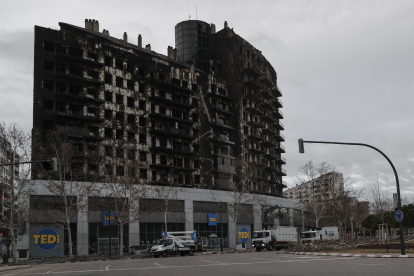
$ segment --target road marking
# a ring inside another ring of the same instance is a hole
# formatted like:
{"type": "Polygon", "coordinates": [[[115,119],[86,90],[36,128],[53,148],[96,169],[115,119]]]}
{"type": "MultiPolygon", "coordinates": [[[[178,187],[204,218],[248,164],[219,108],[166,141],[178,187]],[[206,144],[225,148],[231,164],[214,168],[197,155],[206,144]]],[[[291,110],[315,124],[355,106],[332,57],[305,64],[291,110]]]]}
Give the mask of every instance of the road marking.
{"type": "Polygon", "coordinates": [[[226,264],[221,262],[216,262],[212,261],[202,260],[202,261],[211,263],[216,264],[226,264]]]}
{"type": "MultiPolygon", "coordinates": [[[[112,271],[110,272],[119,271],[141,270],[162,269],[185,268],[205,267],[209,267],[223,265],[227,266],[240,265],[264,264],[296,262],[299,263],[305,263],[311,261],[316,261],[323,260],[321,261],[330,260],[346,260],[355,259],[352,257],[350,258],[339,258],[317,259],[295,260],[281,260],[259,261],[255,262],[233,263],[211,263],[194,265],[170,266],[160,266],[150,267],[125,268],[119,268],[108,270],[101,270],[93,269],[89,270],[67,271],[55,271],[50,274],[71,274],[78,273],[97,272],[101,272],[112,271]]],[[[26,275],[42,275],[46,274],[45,272],[41,273],[40,271],[36,273],[26,273],[26,275]]]]}
{"type": "Polygon", "coordinates": [[[161,265],[157,263],[154,264],[160,267],[164,267],[164,265],[161,265]]]}
{"type": "Polygon", "coordinates": [[[58,269],[49,270],[51,271],[46,272],[47,274],[57,270],[61,268],[56,268],[58,269]]]}
{"type": "Polygon", "coordinates": [[[107,270],[109,270],[109,266],[112,266],[110,265],[109,265],[105,267],[105,270],[109,271],[107,270]]]}

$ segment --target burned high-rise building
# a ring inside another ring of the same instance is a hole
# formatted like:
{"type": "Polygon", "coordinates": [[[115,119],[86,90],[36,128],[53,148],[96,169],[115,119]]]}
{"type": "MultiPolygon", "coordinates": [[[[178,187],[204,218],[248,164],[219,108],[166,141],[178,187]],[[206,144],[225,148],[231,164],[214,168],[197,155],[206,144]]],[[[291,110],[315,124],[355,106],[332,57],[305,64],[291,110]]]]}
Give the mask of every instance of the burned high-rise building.
{"type": "MultiPolygon", "coordinates": [[[[97,164],[92,159],[82,166],[101,175],[110,172],[121,177],[128,174],[128,164],[137,161],[140,165],[140,179],[155,184],[163,182],[165,176],[163,172],[172,169],[178,171],[177,184],[197,188],[208,188],[215,185],[218,173],[232,167],[237,157],[257,166],[257,176],[250,186],[252,191],[275,196],[282,196],[285,159],[280,155],[284,153],[282,129],[281,92],[277,85],[277,73],[261,52],[227,26],[216,32],[216,25],[195,20],[183,21],[175,26],[175,48],[168,47],[166,56],[152,51],[150,44],[143,46],[141,35],[132,37],[125,33],[121,39],[110,36],[108,30],[99,31],[99,21],[85,19],[85,28],[59,22],[61,29],[56,30],[35,26],[34,96],[33,128],[61,130],[73,141],[84,154],[95,154],[124,161],[117,166],[97,164]],[[122,148],[117,148],[111,141],[123,141],[122,148]]],[[[43,177],[34,171],[33,180],[43,177]]]]}

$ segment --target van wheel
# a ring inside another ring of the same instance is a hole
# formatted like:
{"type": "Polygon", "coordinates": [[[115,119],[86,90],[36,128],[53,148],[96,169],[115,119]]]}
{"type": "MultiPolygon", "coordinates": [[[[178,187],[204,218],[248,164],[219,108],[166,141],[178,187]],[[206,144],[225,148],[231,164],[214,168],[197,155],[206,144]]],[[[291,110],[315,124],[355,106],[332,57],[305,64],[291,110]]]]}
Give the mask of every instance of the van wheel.
{"type": "Polygon", "coordinates": [[[259,252],[261,251],[261,248],[256,248],[256,251],[259,252]]]}
{"type": "Polygon", "coordinates": [[[154,258],[159,258],[159,255],[154,255],[154,258]]]}
{"type": "Polygon", "coordinates": [[[168,256],[167,252],[164,251],[162,254],[163,259],[164,258],[168,256]]]}
{"type": "Polygon", "coordinates": [[[193,256],[194,255],[194,251],[190,251],[188,252],[189,256],[193,256]]]}

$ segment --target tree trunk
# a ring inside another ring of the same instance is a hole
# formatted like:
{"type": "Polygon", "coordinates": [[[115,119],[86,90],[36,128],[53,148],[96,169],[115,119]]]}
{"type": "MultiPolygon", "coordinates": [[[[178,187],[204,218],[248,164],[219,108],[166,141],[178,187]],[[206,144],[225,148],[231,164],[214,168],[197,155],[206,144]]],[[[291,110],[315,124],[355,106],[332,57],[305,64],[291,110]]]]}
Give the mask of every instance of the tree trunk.
{"type": "Polygon", "coordinates": [[[318,228],[318,221],[320,220],[316,219],[315,220],[315,227],[318,228]]]}
{"type": "Polygon", "coordinates": [[[168,231],[167,226],[167,210],[165,210],[164,215],[165,230],[167,232],[168,231]]]}
{"type": "Polygon", "coordinates": [[[124,224],[122,223],[120,223],[120,241],[119,250],[119,254],[122,258],[123,254],[123,238],[124,240],[123,230],[124,224]]]}
{"type": "Polygon", "coordinates": [[[11,241],[13,253],[13,264],[17,264],[18,263],[17,248],[17,244],[15,234],[13,227],[9,227],[11,241]]]}
{"type": "Polygon", "coordinates": [[[70,225],[70,221],[68,217],[67,218],[67,223],[66,221],[67,227],[68,237],[69,251],[70,259],[72,259],[73,258],[72,245],[71,228],[70,225]]]}
{"type": "Polygon", "coordinates": [[[237,221],[234,222],[235,228],[235,238],[234,251],[238,250],[237,249],[237,233],[238,235],[237,230],[237,221]]]}

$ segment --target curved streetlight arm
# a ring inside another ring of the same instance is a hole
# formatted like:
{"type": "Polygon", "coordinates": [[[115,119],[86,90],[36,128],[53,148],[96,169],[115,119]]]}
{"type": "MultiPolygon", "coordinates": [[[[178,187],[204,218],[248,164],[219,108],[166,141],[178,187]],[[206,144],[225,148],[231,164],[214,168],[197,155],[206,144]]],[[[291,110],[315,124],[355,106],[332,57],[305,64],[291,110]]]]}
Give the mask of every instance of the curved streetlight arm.
{"type": "MultiPolygon", "coordinates": [[[[363,146],[371,148],[382,154],[387,160],[391,166],[393,170],[396,180],[397,194],[398,198],[397,207],[398,210],[401,210],[401,202],[400,191],[399,180],[397,172],[393,164],[389,158],[380,150],[377,148],[367,144],[359,143],[351,143],[337,142],[317,141],[305,141],[303,140],[298,143],[312,143],[327,144],[331,144],[350,145],[363,146]]],[[[405,255],[404,241],[403,230],[403,225],[402,221],[400,222],[399,223],[400,236],[401,248],[401,255],[405,255]]]]}

